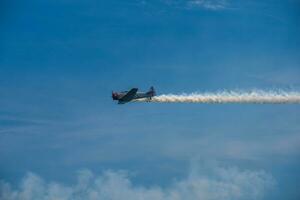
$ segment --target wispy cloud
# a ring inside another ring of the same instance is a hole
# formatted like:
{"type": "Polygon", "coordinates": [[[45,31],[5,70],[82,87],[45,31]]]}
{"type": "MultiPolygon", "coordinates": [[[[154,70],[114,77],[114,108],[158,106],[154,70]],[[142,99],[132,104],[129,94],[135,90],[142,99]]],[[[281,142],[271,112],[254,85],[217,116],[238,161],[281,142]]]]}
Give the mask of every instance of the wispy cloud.
{"type": "Polygon", "coordinates": [[[243,139],[241,138],[235,139],[223,137],[218,136],[218,140],[216,140],[216,136],[212,135],[202,137],[198,138],[182,138],[179,140],[170,140],[166,142],[161,151],[168,157],[183,160],[188,160],[194,157],[208,157],[206,156],[217,158],[217,159],[226,158],[234,160],[248,160],[257,161],[259,160],[263,162],[268,158],[273,157],[271,158],[275,161],[288,156],[291,157],[295,157],[299,156],[300,135],[297,133],[291,133],[289,134],[276,135],[261,137],[259,141],[255,138],[249,139],[251,138],[243,139]],[[210,144],[214,144],[213,146],[210,144]]]}
{"type": "Polygon", "coordinates": [[[99,176],[95,176],[90,170],[81,170],[77,175],[77,181],[74,185],[67,186],[63,184],[54,182],[47,182],[37,175],[33,173],[28,173],[21,182],[19,186],[15,189],[8,183],[2,181],[0,184],[0,199],[5,200],[29,200],[33,199],[46,200],[63,200],[74,199],[78,200],[85,199],[91,200],[95,199],[108,200],[118,200],[122,199],[141,200],[139,199],[148,200],[178,200],[183,199],[192,200],[196,200],[200,199],[205,200],[241,199],[259,199],[263,198],[267,191],[275,185],[275,180],[271,175],[263,171],[258,171],[240,170],[236,168],[228,168],[212,167],[210,175],[212,176],[204,175],[198,167],[194,166],[190,171],[186,178],[173,182],[170,186],[162,188],[157,186],[147,187],[139,185],[134,185],[131,181],[127,173],[123,171],[107,171],[99,176]]]}
{"type": "Polygon", "coordinates": [[[225,9],[228,5],[228,4],[227,0],[191,0],[187,2],[187,4],[188,6],[193,8],[194,7],[198,7],[210,10],[218,10],[225,9]]]}
{"type": "MultiPolygon", "coordinates": [[[[162,4],[171,7],[179,9],[193,9],[200,8],[213,11],[225,9],[229,8],[230,5],[229,0],[160,0],[157,2],[160,6],[162,2],[162,4]]],[[[141,1],[139,1],[139,5],[144,5],[142,6],[151,5],[155,5],[155,1],[143,0],[141,1]]]]}

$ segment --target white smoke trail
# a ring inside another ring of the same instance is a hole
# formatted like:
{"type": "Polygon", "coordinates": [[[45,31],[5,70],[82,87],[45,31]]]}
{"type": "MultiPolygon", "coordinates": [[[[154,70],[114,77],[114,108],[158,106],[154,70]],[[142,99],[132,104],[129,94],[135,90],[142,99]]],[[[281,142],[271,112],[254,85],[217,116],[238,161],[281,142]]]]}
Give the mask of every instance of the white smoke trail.
{"type": "MultiPolygon", "coordinates": [[[[201,93],[183,94],[179,95],[171,94],[161,95],[153,97],[149,102],[166,103],[248,103],[255,104],[253,103],[262,104],[300,104],[300,92],[290,91],[289,92],[285,91],[270,91],[254,90],[256,91],[247,92],[227,91],[212,93],[201,93]]],[[[147,102],[147,99],[141,99],[137,101],[143,102],[147,102]]]]}

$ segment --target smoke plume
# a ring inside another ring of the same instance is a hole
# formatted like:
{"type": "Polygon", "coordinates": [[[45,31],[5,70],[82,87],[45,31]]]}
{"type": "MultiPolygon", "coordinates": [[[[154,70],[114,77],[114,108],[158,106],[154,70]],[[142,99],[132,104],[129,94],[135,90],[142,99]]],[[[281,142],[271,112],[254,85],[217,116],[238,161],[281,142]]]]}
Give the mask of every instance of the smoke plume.
{"type": "MultiPolygon", "coordinates": [[[[212,93],[196,93],[176,95],[174,94],[165,94],[153,97],[149,102],[166,103],[242,103],[273,104],[300,104],[300,92],[288,91],[290,92],[282,91],[270,91],[254,90],[256,91],[246,92],[227,91],[212,93]]],[[[141,99],[137,101],[143,102],[147,102],[147,99],[141,99]]]]}

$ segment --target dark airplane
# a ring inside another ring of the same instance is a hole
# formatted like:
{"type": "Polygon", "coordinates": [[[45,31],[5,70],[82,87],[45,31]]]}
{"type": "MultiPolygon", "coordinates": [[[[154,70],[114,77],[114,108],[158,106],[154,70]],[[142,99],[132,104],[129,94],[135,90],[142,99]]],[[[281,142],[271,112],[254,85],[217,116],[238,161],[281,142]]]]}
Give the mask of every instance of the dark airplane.
{"type": "Polygon", "coordinates": [[[150,87],[150,90],[147,92],[137,92],[138,90],[138,88],[133,88],[129,91],[117,92],[112,92],[112,99],[114,100],[118,100],[118,104],[124,104],[137,99],[142,99],[144,98],[149,100],[150,101],[156,94],[154,88],[155,87],[150,87]]]}

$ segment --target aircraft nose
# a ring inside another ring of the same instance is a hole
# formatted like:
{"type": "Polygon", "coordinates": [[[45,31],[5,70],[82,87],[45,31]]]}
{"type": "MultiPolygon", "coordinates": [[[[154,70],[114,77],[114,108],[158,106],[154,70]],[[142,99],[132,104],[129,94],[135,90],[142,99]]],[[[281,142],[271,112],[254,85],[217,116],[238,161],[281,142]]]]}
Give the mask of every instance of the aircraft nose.
{"type": "Polygon", "coordinates": [[[116,100],[117,97],[116,93],[112,92],[112,99],[115,100],[116,100]]]}

